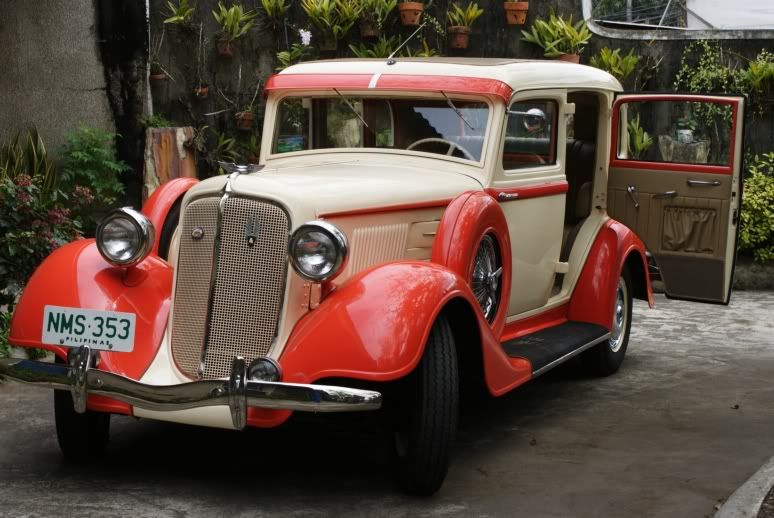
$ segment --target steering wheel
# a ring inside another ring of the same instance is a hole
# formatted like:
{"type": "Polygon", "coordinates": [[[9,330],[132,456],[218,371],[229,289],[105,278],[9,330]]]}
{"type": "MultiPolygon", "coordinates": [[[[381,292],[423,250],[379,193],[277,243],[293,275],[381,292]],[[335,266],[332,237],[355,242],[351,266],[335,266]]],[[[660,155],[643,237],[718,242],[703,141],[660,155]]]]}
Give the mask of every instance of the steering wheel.
{"type": "Polygon", "coordinates": [[[435,143],[446,144],[450,147],[446,153],[447,156],[451,156],[454,150],[457,149],[464,155],[464,157],[472,161],[477,161],[470,152],[459,144],[446,139],[430,137],[418,140],[410,144],[406,149],[411,150],[421,145],[429,143],[435,143]]]}

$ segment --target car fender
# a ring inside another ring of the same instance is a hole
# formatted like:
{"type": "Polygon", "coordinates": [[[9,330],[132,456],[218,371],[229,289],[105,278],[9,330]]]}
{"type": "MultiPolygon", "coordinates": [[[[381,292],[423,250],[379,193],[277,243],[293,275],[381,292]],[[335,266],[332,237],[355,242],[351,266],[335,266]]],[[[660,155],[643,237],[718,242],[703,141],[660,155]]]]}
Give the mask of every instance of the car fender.
{"type": "Polygon", "coordinates": [[[473,311],[477,303],[466,282],[456,273],[443,266],[431,263],[407,261],[385,264],[357,274],[333,292],[315,309],[298,322],[279,360],[283,370],[283,381],[309,383],[325,378],[348,378],[382,382],[398,379],[410,373],[420,361],[431,329],[437,317],[451,301],[460,299],[468,305],[476,323],[480,344],[458,344],[458,346],[482,347],[486,382],[492,393],[500,393],[518,377],[521,382],[529,378],[529,371],[523,371],[510,363],[480,311],[473,311]]]}
{"type": "Polygon", "coordinates": [[[137,380],[140,379],[156,355],[164,334],[169,314],[173,276],[172,269],[166,262],[152,254],[133,268],[117,268],[109,264],[100,254],[93,239],[83,239],[68,244],[54,251],[37,269],[25,287],[13,314],[8,341],[14,346],[41,348],[52,351],[62,359],[66,359],[67,349],[57,344],[45,344],[41,341],[45,305],[134,313],[136,317],[135,346],[131,353],[102,351],[98,354],[99,368],[137,380]]]}
{"type": "Polygon", "coordinates": [[[194,178],[176,178],[165,183],[157,188],[143,206],[142,212],[152,223],[156,231],[154,244],[152,250],[152,254],[158,254],[159,245],[163,226],[169,212],[176,201],[181,197],[193,186],[200,181],[194,178]]]}
{"type": "Polygon", "coordinates": [[[625,266],[629,266],[632,279],[634,297],[646,300],[651,308],[654,302],[644,244],[630,228],[610,218],[601,227],[590,250],[572,295],[568,311],[569,320],[595,323],[608,329],[612,328],[613,308],[619,277],[625,266]]]}
{"type": "Polygon", "coordinates": [[[484,235],[493,234],[499,246],[503,271],[501,278],[501,301],[499,309],[491,325],[494,335],[498,336],[503,332],[511,286],[511,246],[506,218],[498,202],[490,195],[482,191],[469,191],[460,195],[449,204],[439,224],[432,250],[432,262],[443,265],[460,275],[468,284],[471,280],[473,263],[480,242],[484,235]]]}

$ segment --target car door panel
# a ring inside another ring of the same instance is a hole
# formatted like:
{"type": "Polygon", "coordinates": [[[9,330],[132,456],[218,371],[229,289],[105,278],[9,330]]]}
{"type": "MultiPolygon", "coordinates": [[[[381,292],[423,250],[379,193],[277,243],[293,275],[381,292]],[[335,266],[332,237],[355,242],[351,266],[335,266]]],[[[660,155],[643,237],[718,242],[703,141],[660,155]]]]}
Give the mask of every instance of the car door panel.
{"type": "MultiPolygon", "coordinates": [[[[720,124],[729,124],[727,139],[707,139],[705,147],[716,151],[715,163],[684,163],[659,161],[671,152],[664,144],[689,148],[691,142],[679,143],[669,135],[654,135],[653,140],[659,144],[658,156],[651,149],[649,159],[632,159],[614,147],[611,152],[607,207],[610,216],[632,228],[645,243],[658,264],[667,295],[676,298],[722,303],[728,303],[736,246],[737,218],[741,193],[739,168],[741,144],[741,129],[737,123],[741,119],[742,99],[722,97],[716,105],[733,110],[733,117],[720,117],[720,124]],[[731,149],[722,150],[725,145],[731,149]]],[[[659,95],[623,96],[616,101],[613,114],[626,116],[625,103],[632,100],[639,102],[662,102],[659,95]]],[[[667,101],[714,107],[718,97],[670,96],[667,101]]],[[[623,141],[628,135],[617,133],[614,125],[614,135],[619,134],[623,141]]]]}

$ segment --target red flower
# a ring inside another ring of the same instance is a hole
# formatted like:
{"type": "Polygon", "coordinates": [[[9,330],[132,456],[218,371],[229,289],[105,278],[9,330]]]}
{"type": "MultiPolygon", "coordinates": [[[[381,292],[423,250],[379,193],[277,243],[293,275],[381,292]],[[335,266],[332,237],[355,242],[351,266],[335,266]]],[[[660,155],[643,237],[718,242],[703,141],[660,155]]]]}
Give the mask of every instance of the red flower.
{"type": "Polygon", "coordinates": [[[32,178],[29,176],[25,174],[21,174],[16,177],[15,181],[16,185],[20,187],[24,187],[31,186],[32,184],[32,178]]]}

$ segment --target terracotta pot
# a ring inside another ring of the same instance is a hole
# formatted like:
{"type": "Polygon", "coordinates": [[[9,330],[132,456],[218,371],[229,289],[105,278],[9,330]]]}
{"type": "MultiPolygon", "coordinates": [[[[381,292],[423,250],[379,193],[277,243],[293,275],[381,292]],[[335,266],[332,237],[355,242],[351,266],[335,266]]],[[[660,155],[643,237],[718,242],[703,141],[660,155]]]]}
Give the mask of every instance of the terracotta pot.
{"type": "Polygon", "coordinates": [[[467,49],[469,41],[470,27],[460,26],[449,26],[447,30],[449,37],[449,44],[450,48],[459,49],[467,49]]]}
{"type": "Polygon", "coordinates": [[[505,1],[504,6],[508,26],[509,25],[523,25],[525,22],[529,6],[529,2],[524,1],[520,2],[510,1],[505,1]]]}
{"type": "Polygon", "coordinates": [[[360,31],[361,37],[368,38],[378,38],[381,32],[375,22],[362,20],[360,23],[360,31]]]}
{"type": "Polygon", "coordinates": [[[217,40],[216,44],[218,56],[230,58],[233,57],[234,52],[234,48],[233,41],[229,40],[217,40]]]}
{"type": "Polygon", "coordinates": [[[400,13],[401,23],[405,26],[418,26],[420,22],[421,16],[424,8],[424,4],[420,2],[403,2],[398,4],[398,9],[400,13]]]}
{"type": "Polygon", "coordinates": [[[248,163],[251,164],[258,164],[259,162],[259,157],[258,155],[251,152],[251,153],[248,154],[247,159],[248,163]]]}
{"type": "Polygon", "coordinates": [[[324,35],[316,37],[319,44],[319,50],[325,52],[329,52],[336,51],[338,47],[338,42],[336,38],[332,35],[324,35]]]}
{"type": "Polygon", "coordinates": [[[243,111],[235,114],[237,128],[241,130],[252,130],[253,126],[255,114],[252,112],[247,111],[243,111]]]}
{"type": "Polygon", "coordinates": [[[556,59],[563,61],[565,61],[578,64],[580,63],[580,58],[579,54],[562,54],[556,59]]]}
{"type": "Polygon", "coordinates": [[[203,85],[194,88],[194,94],[197,98],[201,99],[205,99],[208,97],[209,89],[207,85],[203,85]]]}
{"type": "Polygon", "coordinates": [[[161,72],[162,73],[152,73],[149,75],[149,79],[151,83],[151,84],[158,85],[165,83],[168,79],[168,77],[165,73],[161,72]]]}

